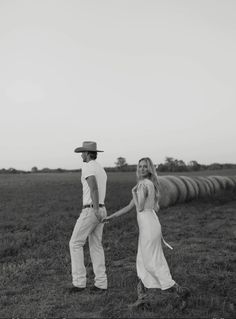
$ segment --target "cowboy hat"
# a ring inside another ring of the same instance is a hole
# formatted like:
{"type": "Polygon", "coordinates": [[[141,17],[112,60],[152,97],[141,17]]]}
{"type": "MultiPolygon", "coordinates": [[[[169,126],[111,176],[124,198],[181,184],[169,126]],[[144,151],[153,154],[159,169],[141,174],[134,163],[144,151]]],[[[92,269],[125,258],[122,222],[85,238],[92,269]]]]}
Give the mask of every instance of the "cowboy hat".
{"type": "Polygon", "coordinates": [[[104,152],[100,150],[97,150],[97,146],[96,142],[90,141],[84,141],[82,145],[82,147],[79,147],[74,150],[74,152],[78,153],[83,152],[90,152],[88,151],[97,152],[104,152]]]}

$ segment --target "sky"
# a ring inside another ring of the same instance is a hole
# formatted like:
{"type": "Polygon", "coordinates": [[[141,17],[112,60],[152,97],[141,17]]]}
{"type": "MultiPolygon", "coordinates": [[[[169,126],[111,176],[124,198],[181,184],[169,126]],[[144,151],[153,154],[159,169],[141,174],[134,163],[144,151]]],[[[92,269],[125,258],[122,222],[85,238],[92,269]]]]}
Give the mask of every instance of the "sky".
{"type": "Polygon", "coordinates": [[[202,164],[218,163],[236,163],[236,0],[49,0],[0,0],[0,168],[11,168],[30,170],[34,165],[41,169],[46,167],[72,169],[81,168],[81,156],[73,152],[75,148],[82,145],[83,141],[97,141],[98,148],[105,151],[98,156],[98,161],[105,166],[113,166],[119,156],[125,157],[128,164],[136,164],[141,157],[150,156],[155,164],[162,163],[167,156],[188,161],[195,160],[202,164]]]}

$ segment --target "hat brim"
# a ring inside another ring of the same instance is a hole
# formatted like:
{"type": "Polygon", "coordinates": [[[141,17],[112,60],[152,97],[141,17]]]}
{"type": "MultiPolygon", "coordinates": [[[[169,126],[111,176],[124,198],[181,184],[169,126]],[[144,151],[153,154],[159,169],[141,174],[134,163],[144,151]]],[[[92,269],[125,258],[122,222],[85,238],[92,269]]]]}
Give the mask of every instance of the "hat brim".
{"type": "Polygon", "coordinates": [[[86,152],[103,152],[105,151],[99,150],[92,150],[87,148],[81,147],[79,147],[77,148],[73,151],[77,153],[86,152]]]}

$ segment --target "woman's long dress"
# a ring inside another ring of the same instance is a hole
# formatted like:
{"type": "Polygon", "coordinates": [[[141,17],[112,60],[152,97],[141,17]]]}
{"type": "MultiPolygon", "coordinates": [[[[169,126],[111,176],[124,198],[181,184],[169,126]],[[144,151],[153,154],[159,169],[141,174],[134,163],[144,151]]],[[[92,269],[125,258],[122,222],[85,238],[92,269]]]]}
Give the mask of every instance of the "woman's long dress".
{"type": "Polygon", "coordinates": [[[154,210],[155,204],[155,190],[152,181],[145,179],[138,183],[137,193],[138,201],[143,196],[145,196],[144,210],[140,212],[137,212],[137,219],[139,227],[139,233],[138,250],[136,264],[137,270],[137,274],[146,288],[159,288],[163,290],[167,289],[173,286],[175,282],[172,278],[169,268],[162,249],[162,237],[161,226],[157,215],[154,210]]]}

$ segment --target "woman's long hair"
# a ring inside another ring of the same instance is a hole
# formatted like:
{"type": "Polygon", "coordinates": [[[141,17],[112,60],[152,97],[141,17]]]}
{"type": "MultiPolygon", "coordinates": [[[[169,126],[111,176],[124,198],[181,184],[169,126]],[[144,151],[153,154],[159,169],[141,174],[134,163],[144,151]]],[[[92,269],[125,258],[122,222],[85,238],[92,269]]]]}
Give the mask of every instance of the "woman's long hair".
{"type": "Polygon", "coordinates": [[[147,167],[149,175],[148,178],[153,182],[155,190],[155,200],[158,204],[158,202],[160,198],[160,185],[158,179],[157,173],[154,165],[152,161],[149,157],[144,157],[146,158],[141,158],[138,163],[137,167],[137,171],[136,173],[138,181],[141,179],[139,175],[139,165],[141,161],[145,161],[147,163],[147,167]]]}

